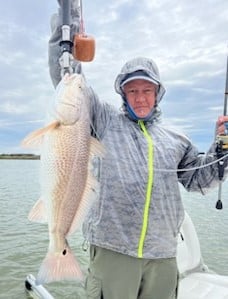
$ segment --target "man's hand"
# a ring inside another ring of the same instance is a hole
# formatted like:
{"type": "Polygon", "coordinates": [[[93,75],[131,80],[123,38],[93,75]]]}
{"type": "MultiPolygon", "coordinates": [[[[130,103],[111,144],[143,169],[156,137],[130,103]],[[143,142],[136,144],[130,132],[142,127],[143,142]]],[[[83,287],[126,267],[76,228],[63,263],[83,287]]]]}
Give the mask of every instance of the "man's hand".
{"type": "Polygon", "coordinates": [[[228,135],[228,116],[219,116],[216,124],[216,135],[228,135]]]}

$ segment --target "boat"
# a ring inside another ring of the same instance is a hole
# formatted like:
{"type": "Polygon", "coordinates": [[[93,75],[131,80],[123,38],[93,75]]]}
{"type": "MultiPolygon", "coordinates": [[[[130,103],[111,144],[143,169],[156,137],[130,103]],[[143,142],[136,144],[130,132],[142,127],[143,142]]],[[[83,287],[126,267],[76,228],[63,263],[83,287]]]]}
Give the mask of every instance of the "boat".
{"type": "Polygon", "coordinates": [[[228,299],[228,276],[220,275],[212,271],[204,264],[202,256],[201,251],[199,240],[193,223],[189,215],[185,212],[185,218],[182,224],[180,232],[178,241],[177,254],[177,262],[180,275],[180,281],[179,286],[178,299],[228,299]]]}
{"type": "MultiPolygon", "coordinates": [[[[178,235],[177,261],[180,278],[178,294],[178,299],[228,299],[228,276],[217,274],[210,270],[207,265],[204,264],[199,241],[195,227],[189,215],[185,211],[185,217],[181,227],[179,237],[178,235]]],[[[50,294],[46,288],[41,285],[37,285],[35,277],[31,274],[27,276],[25,283],[25,288],[32,298],[47,299],[54,299],[54,297],[50,294]]]]}
{"type": "Polygon", "coordinates": [[[41,285],[37,285],[36,282],[36,278],[31,274],[30,274],[26,277],[25,284],[25,288],[28,293],[29,293],[30,297],[38,299],[54,299],[54,297],[50,294],[46,288],[41,285]]]}

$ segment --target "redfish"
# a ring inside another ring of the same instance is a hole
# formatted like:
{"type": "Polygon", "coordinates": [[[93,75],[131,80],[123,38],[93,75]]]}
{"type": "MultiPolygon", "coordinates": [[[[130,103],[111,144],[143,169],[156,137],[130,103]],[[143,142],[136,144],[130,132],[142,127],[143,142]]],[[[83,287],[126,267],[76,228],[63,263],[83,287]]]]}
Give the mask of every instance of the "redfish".
{"type": "Polygon", "coordinates": [[[93,175],[91,169],[91,161],[94,156],[103,157],[104,153],[104,149],[100,142],[91,136],[89,108],[89,101],[88,88],[82,75],[78,74],[71,75],[67,74],[63,78],[59,84],[56,91],[56,99],[54,107],[54,121],[45,127],[31,133],[23,142],[24,145],[37,144],[42,138],[41,157],[41,197],[30,212],[29,219],[36,221],[47,220],[49,231],[49,247],[48,252],[40,268],[37,278],[37,284],[68,279],[82,279],[83,275],[79,265],[68,243],[67,238],[73,232],[80,227],[84,217],[89,208],[91,199],[90,192],[97,188],[97,180],[93,175]]]}

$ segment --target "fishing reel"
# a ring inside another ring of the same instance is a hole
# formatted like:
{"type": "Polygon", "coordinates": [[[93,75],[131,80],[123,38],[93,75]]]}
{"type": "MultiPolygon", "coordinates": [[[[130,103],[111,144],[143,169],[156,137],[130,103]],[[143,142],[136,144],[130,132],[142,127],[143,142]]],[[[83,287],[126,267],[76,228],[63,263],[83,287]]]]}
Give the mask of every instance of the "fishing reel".
{"type": "Polygon", "coordinates": [[[228,135],[221,135],[217,136],[217,145],[218,143],[221,148],[221,150],[225,151],[228,150],[228,135]]]}
{"type": "Polygon", "coordinates": [[[219,155],[220,154],[224,153],[222,152],[228,150],[228,122],[226,122],[224,123],[225,131],[224,129],[224,134],[220,135],[217,136],[217,141],[216,139],[217,147],[217,151],[219,151],[219,155]]]}

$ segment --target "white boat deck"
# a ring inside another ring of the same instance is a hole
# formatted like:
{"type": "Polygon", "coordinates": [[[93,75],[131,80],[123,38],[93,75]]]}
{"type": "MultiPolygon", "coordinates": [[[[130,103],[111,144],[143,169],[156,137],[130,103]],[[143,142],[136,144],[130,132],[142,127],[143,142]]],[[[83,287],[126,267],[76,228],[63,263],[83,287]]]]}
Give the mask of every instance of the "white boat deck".
{"type": "Polygon", "coordinates": [[[185,219],[182,225],[181,230],[181,234],[179,238],[178,245],[177,261],[180,274],[181,277],[179,285],[179,290],[178,299],[228,299],[228,276],[224,276],[211,272],[203,263],[201,253],[200,246],[197,234],[194,226],[189,216],[186,213],[185,219]]]}

